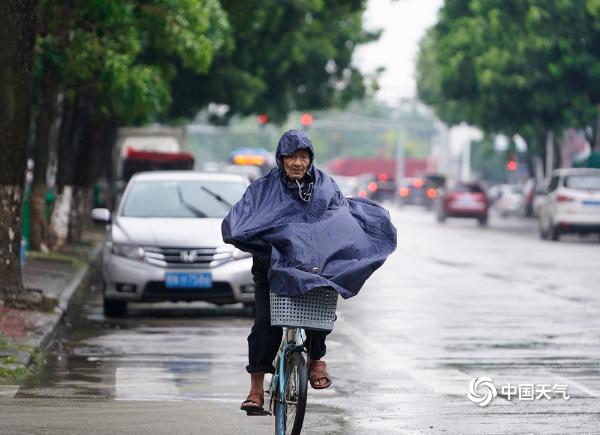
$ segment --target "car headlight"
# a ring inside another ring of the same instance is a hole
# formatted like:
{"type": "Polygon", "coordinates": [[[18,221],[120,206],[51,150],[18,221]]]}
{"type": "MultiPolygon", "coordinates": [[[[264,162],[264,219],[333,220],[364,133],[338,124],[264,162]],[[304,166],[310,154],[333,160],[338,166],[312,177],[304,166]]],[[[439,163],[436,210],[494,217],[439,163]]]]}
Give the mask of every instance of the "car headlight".
{"type": "Polygon", "coordinates": [[[136,259],[140,260],[144,258],[144,250],[142,247],[134,245],[130,245],[113,243],[112,248],[112,252],[113,254],[129,258],[136,259]]]}
{"type": "Polygon", "coordinates": [[[252,257],[252,254],[243,251],[237,248],[234,248],[232,255],[233,260],[238,260],[252,257]]]}

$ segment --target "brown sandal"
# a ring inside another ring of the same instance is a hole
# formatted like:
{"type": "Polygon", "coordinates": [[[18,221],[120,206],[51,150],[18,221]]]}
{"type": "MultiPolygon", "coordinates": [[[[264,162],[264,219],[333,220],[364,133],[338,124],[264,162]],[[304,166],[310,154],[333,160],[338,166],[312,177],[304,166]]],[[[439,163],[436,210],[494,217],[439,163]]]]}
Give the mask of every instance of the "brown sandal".
{"type": "Polygon", "coordinates": [[[264,415],[265,413],[263,408],[264,402],[264,396],[259,393],[253,392],[255,393],[250,393],[246,399],[242,404],[240,408],[241,410],[246,411],[247,415],[251,416],[252,415],[264,415]]]}
{"type": "Polygon", "coordinates": [[[313,389],[324,389],[329,387],[332,383],[331,379],[326,369],[326,365],[325,361],[317,360],[309,360],[309,374],[310,384],[313,389]],[[317,381],[321,381],[320,385],[315,384],[317,381]]]}

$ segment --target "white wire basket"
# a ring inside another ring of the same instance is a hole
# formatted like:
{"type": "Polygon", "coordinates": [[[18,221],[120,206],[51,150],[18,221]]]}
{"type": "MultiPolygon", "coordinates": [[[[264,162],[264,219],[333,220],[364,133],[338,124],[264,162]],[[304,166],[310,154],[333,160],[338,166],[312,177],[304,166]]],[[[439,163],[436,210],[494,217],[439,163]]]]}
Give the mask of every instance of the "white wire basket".
{"type": "Polygon", "coordinates": [[[320,287],[312,290],[300,296],[289,297],[277,295],[270,291],[270,301],[271,323],[272,326],[298,327],[317,330],[328,331],[332,331],[336,317],[336,312],[338,293],[331,287],[320,287]]]}

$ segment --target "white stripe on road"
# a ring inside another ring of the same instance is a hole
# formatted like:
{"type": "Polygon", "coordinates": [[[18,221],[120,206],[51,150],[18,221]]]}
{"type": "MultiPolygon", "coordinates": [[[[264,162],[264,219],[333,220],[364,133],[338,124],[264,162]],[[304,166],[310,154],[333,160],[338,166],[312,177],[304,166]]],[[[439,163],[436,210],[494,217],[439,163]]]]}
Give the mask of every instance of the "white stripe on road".
{"type": "Polygon", "coordinates": [[[600,396],[600,393],[592,388],[586,387],[580,383],[570,378],[564,377],[551,372],[545,372],[549,374],[548,375],[553,377],[566,384],[570,387],[572,386],[587,394],[592,397],[596,398],[600,396]]]}
{"type": "Polygon", "coordinates": [[[468,386],[469,376],[463,372],[455,369],[425,369],[416,367],[415,361],[401,354],[401,350],[394,346],[386,346],[375,341],[372,336],[368,336],[362,331],[355,327],[349,322],[343,321],[339,315],[336,321],[337,330],[346,336],[355,346],[363,351],[372,359],[376,359],[379,366],[383,363],[394,369],[400,368],[404,371],[416,381],[436,393],[459,396],[466,396],[468,386]]]}

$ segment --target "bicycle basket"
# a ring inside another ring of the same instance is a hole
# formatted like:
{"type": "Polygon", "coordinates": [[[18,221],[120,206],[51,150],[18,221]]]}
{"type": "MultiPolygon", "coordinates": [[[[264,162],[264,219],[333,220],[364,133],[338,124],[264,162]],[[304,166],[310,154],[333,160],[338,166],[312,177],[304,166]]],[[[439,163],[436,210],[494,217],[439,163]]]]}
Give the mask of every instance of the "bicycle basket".
{"type": "Polygon", "coordinates": [[[300,296],[289,297],[277,295],[270,291],[271,326],[298,327],[326,331],[332,331],[336,315],[336,310],[338,294],[332,287],[320,287],[312,290],[300,296]]]}

